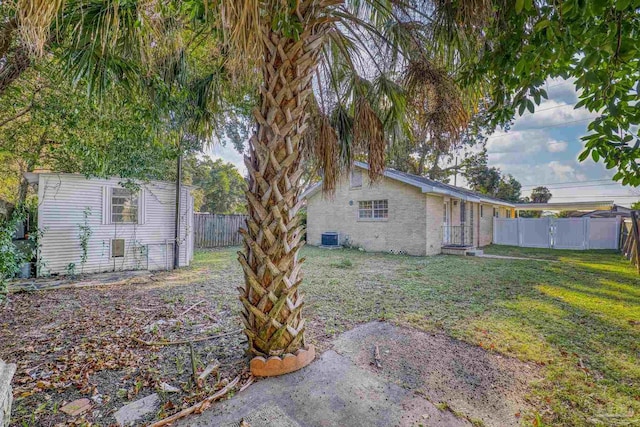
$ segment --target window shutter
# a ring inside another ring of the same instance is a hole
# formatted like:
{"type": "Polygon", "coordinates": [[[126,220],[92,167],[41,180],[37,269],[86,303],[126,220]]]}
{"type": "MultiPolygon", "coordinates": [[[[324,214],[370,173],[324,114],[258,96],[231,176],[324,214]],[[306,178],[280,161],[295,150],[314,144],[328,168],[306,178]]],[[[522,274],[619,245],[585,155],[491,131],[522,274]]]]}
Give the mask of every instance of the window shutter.
{"type": "Polygon", "coordinates": [[[102,186],[102,225],[106,225],[111,223],[110,212],[110,188],[107,186],[102,186]]]}
{"type": "Polygon", "coordinates": [[[144,188],[141,188],[138,197],[138,224],[141,224],[139,225],[145,224],[146,220],[146,202],[145,197],[146,193],[144,188]]]}

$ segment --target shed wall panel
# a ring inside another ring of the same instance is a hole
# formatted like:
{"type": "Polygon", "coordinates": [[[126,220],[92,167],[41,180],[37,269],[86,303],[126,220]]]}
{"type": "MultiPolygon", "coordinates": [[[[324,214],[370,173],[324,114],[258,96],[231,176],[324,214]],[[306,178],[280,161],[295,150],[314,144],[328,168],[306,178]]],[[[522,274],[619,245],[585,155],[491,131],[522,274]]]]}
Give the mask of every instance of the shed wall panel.
{"type": "MultiPolygon", "coordinates": [[[[69,265],[74,263],[76,272],[98,272],[140,269],[165,269],[167,265],[167,255],[172,264],[175,220],[175,184],[157,181],[141,184],[143,188],[145,219],[143,224],[103,224],[103,204],[102,187],[119,187],[119,179],[87,179],[83,176],[70,174],[41,174],[39,181],[39,227],[43,232],[40,254],[42,274],[59,274],[67,272],[69,265]],[[91,230],[86,263],[81,265],[80,225],[84,224],[83,211],[90,208],[88,223],[91,230]],[[125,256],[121,258],[111,258],[111,239],[125,239],[125,256]]],[[[180,265],[185,266],[189,264],[191,252],[187,247],[193,240],[189,238],[190,228],[187,219],[192,210],[192,199],[188,194],[190,190],[186,186],[182,191],[180,265]]]]}

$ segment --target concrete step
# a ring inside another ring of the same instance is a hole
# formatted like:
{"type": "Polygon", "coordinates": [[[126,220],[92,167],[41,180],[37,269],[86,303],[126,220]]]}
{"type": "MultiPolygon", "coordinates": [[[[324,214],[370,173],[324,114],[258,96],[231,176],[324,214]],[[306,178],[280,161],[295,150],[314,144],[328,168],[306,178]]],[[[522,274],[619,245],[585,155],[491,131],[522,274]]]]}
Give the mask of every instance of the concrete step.
{"type": "Polygon", "coordinates": [[[469,256],[482,256],[483,254],[483,250],[481,249],[470,249],[466,251],[466,255],[469,256]]]}

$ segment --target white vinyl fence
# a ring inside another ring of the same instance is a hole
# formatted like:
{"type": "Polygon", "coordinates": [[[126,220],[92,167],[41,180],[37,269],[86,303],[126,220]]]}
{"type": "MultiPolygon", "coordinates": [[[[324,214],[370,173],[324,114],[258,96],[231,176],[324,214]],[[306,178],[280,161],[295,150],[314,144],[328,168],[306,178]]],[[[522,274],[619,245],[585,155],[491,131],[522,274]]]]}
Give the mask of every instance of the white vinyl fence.
{"type": "Polygon", "coordinates": [[[594,218],[585,217],[581,218],[494,218],[493,231],[493,244],[527,247],[583,250],[590,249],[619,249],[620,227],[621,221],[620,217],[612,218],[594,218]]]}

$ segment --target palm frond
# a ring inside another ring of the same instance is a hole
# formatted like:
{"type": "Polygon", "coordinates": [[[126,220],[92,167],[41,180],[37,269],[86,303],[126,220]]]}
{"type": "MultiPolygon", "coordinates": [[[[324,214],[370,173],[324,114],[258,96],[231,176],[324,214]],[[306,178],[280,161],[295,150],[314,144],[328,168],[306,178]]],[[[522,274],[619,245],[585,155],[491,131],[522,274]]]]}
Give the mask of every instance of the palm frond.
{"type": "Polygon", "coordinates": [[[44,46],[49,36],[52,25],[55,21],[61,8],[65,0],[17,0],[16,7],[16,14],[19,24],[19,30],[23,44],[28,47],[32,54],[41,55],[44,53],[44,46]]]}
{"type": "Polygon", "coordinates": [[[369,176],[371,181],[376,181],[384,171],[385,161],[386,141],[384,135],[384,127],[382,122],[370,104],[368,99],[364,96],[359,96],[355,103],[355,111],[353,129],[353,139],[356,147],[361,147],[368,156],[369,170],[369,176]]]}
{"type": "Polygon", "coordinates": [[[408,106],[407,110],[413,125],[413,139],[418,143],[430,138],[435,148],[441,151],[446,151],[458,141],[462,132],[468,123],[469,115],[460,95],[460,91],[453,80],[444,69],[438,67],[427,60],[410,62],[405,70],[404,79],[405,87],[407,88],[408,106]]]}

